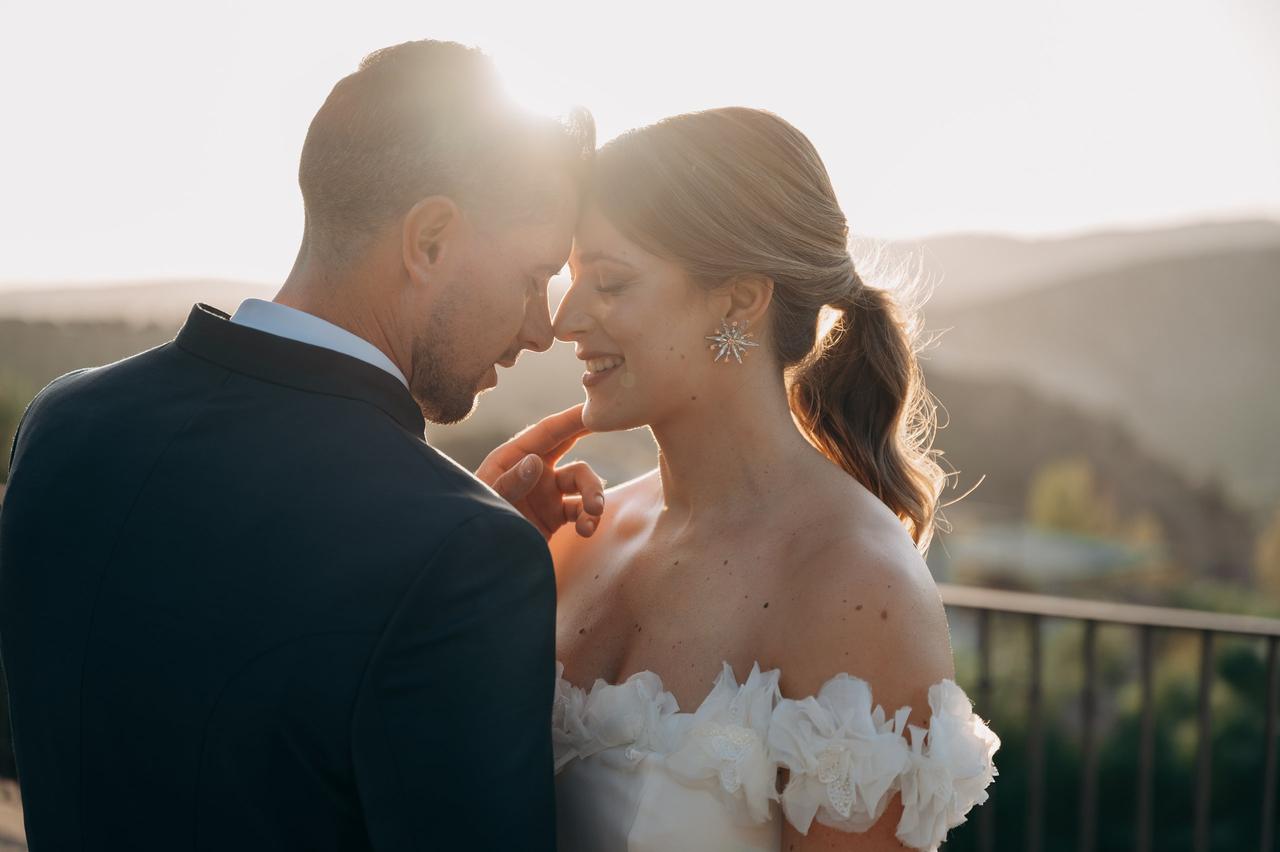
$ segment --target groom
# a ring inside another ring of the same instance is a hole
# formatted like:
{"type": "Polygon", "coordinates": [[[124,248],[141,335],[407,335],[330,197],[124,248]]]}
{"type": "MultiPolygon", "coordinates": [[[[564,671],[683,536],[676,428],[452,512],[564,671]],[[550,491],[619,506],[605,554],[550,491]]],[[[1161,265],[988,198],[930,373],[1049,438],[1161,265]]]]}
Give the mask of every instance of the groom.
{"type": "Polygon", "coordinates": [[[545,286],[569,254],[579,188],[594,145],[588,118],[571,127],[529,116],[504,101],[490,60],[454,43],[414,42],[378,51],[336,85],[310,125],[299,168],[307,224],[296,264],[274,302],[248,301],[232,316],[197,305],[174,342],[108,366],[77,371],[54,382],[30,405],[15,443],[10,484],[0,519],[0,633],[29,842],[35,850],[551,850],[555,844],[550,719],[554,673],[554,582],[545,537],[566,521],[588,536],[604,504],[599,482],[587,474],[562,489],[553,465],[582,428],[574,410],[509,445],[486,465],[492,485],[520,506],[532,525],[498,495],[424,442],[424,421],[457,422],[523,349],[546,350],[552,341],[545,286]]]}

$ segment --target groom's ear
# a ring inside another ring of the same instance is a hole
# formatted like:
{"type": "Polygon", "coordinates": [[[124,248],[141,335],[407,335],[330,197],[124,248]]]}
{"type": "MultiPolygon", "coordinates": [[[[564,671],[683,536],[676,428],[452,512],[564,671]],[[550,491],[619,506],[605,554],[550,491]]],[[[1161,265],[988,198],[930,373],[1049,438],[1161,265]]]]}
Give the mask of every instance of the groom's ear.
{"type": "Polygon", "coordinates": [[[431,196],[418,201],[404,217],[402,233],[402,251],[405,268],[415,284],[427,284],[435,272],[453,259],[451,249],[456,248],[462,223],[461,210],[453,200],[445,196],[431,196]]]}

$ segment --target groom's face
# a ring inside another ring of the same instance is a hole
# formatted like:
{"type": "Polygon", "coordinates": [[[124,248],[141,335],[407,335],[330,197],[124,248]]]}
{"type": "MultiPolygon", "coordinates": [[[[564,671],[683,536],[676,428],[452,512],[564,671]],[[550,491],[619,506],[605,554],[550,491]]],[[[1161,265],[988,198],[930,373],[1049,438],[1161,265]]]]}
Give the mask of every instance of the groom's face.
{"type": "Polygon", "coordinates": [[[523,350],[545,351],[553,342],[547,291],[549,279],[565,265],[570,251],[577,212],[576,194],[566,179],[563,189],[540,208],[514,220],[470,215],[450,238],[451,263],[441,273],[428,314],[429,320],[414,339],[411,388],[427,419],[437,423],[453,423],[468,417],[479,393],[498,385],[498,367],[512,367],[523,350]]]}

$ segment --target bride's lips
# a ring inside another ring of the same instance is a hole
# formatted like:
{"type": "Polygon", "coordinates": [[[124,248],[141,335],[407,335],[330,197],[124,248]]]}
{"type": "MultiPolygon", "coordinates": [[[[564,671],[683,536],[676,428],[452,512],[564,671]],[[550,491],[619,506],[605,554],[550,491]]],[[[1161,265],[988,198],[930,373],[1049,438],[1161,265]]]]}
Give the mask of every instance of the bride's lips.
{"type": "Polygon", "coordinates": [[[593,353],[580,353],[579,358],[587,363],[588,368],[582,377],[583,386],[589,388],[599,385],[620,373],[625,361],[622,356],[611,353],[593,353]]]}

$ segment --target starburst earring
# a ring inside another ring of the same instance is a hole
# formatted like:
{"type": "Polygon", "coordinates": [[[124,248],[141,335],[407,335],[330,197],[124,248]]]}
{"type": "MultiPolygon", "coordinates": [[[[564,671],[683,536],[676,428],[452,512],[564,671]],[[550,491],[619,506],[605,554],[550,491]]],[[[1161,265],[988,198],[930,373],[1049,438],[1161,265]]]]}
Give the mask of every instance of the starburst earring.
{"type": "Polygon", "coordinates": [[[740,365],[743,361],[743,355],[747,348],[760,346],[751,340],[752,335],[747,332],[748,323],[744,322],[740,326],[738,321],[729,322],[722,318],[720,332],[705,338],[714,342],[707,348],[718,351],[714,360],[717,362],[731,354],[740,365]]]}

